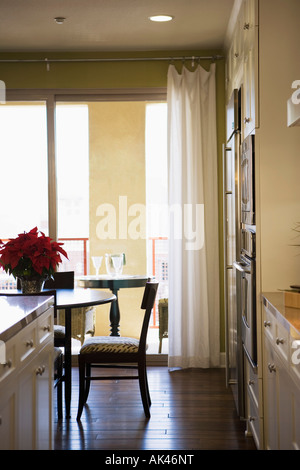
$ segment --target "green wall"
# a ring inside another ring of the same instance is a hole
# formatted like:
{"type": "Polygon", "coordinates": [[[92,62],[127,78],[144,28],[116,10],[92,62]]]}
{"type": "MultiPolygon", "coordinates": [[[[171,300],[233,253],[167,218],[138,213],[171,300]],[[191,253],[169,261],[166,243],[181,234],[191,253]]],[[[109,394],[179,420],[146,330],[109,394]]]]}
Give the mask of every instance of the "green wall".
{"type": "MultiPolygon", "coordinates": [[[[7,90],[20,89],[77,89],[81,90],[88,89],[153,88],[167,87],[167,72],[171,61],[145,61],[123,62],[62,62],[50,63],[48,71],[46,63],[8,63],[0,62],[0,80],[5,82],[7,90]]],[[[222,232],[223,228],[222,221],[222,145],[225,140],[225,61],[222,59],[217,61],[216,73],[218,152],[219,202],[220,275],[221,321],[221,351],[225,351],[224,332],[223,280],[223,239],[222,232]]],[[[224,55],[222,51],[213,51],[165,51],[142,53],[114,54],[76,53],[4,53],[0,54],[0,60],[23,59],[29,60],[52,59],[70,59],[146,57],[170,57],[224,55]]],[[[209,68],[210,60],[202,60],[201,64],[205,69],[209,68]]],[[[179,70],[183,66],[180,61],[175,63],[179,70]]],[[[188,61],[184,64],[188,67],[192,64],[188,61]]]]}

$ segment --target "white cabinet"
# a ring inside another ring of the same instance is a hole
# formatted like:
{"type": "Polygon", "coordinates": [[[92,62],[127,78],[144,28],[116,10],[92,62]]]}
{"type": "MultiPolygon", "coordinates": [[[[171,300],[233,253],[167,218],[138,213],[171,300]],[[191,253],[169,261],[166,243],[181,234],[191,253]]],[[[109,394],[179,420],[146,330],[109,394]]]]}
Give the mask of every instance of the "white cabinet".
{"type": "Polygon", "coordinates": [[[15,445],[17,428],[16,423],[16,391],[17,389],[14,377],[12,380],[8,379],[6,381],[7,387],[1,387],[0,402],[0,449],[3,450],[7,449],[12,450],[16,449],[15,445]]]}
{"type": "Polygon", "coordinates": [[[261,394],[261,380],[258,375],[256,370],[250,365],[247,359],[245,359],[245,379],[247,399],[246,401],[247,405],[247,430],[252,436],[258,449],[260,448],[260,436],[262,432],[263,422],[260,412],[259,402],[261,394]]]}
{"type": "Polygon", "coordinates": [[[18,448],[24,450],[37,449],[41,450],[51,448],[51,444],[52,410],[51,406],[52,394],[52,373],[53,343],[50,342],[28,363],[20,373],[18,379],[18,407],[19,411],[18,416],[18,431],[17,436],[18,448]]]}
{"type": "Polygon", "coordinates": [[[257,0],[244,0],[241,11],[243,28],[243,103],[242,124],[243,138],[245,138],[254,131],[254,129],[258,127],[258,72],[258,4],[257,0]]]}
{"type": "Polygon", "coordinates": [[[227,100],[231,96],[233,89],[242,87],[242,113],[241,117],[242,123],[242,139],[244,139],[250,134],[259,126],[258,99],[258,0],[243,0],[236,23],[231,42],[226,59],[226,86],[227,100]]]}
{"type": "Polygon", "coordinates": [[[52,448],[52,405],[53,369],[53,302],[45,303],[45,311],[6,342],[6,364],[0,364],[0,450],[6,450],[39,450],[52,448]]]}
{"type": "Polygon", "coordinates": [[[245,138],[253,132],[258,125],[256,121],[257,112],[256,114],[257,106],[256,102],[257,92],[256,93],[257,85],[257,72],[258,68],[256,62],[256,51],[255,47],[251,47],[244,56],[243,65],[243,103],[242,110],[243,108],[242,119],[242,126],[243,138],[245,138]]]}
{"type": "Polygon", "coordinates": [[[265,437],[265,448],[269,450],[291,450],[300,448],[300,380],[293,370],[295,366],[292,359],[292,352],[290,346],[294,340],[291,336],[289,329],[284,326],[266,307],[264,313],[264,369],[263,373],[264,393],[264,415],[265,437]]]}
{"type": "Polygon", "coordinates": [[[252,48],[256,44],[256,40],[258,23],[258,0],[244,0],[242,6],[241,11],[242,19],[243,39],[244,51],[247,51],[252,48]]]}
{"type": "Polygon", "coordinates": [[[267,337],[265,337],[265,360],[264,364],[265,368],[264,373],[265,397],[264,396],[265,408],[265,445],[268,450],[287,450],[291,448],[292,439],[291,435],[292,427],[292,409],[290,401],[290,389],[291,381],[289,377],[288,371],[286,366],[276,351],[273,345],[267,337]]]}

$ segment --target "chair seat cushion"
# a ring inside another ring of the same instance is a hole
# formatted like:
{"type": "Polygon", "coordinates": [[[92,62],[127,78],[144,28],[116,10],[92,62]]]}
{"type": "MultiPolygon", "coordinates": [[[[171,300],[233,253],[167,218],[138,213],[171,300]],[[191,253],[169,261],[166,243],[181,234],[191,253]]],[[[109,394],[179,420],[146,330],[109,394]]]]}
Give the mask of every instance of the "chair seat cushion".
{"type": "Polygon", "coordinates": [[[54,325],[54,338],[60,339],[64,339],[65,337],[65,327],[61,325],[54,325]]]}
{"type": "Polygon", "coordinates": [[[80,354],[101,353],[137,353],[139,345],[139,340],[134,338],[126,337],[104,336],[95,336],[87,339],[84,343],[80,351],[80,354]]]}

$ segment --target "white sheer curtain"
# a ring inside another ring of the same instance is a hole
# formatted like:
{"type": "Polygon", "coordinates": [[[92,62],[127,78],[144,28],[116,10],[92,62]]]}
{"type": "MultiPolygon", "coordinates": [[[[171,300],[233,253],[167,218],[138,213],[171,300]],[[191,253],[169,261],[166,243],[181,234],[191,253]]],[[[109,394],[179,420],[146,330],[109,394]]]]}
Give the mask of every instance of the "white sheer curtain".
{"type": "Polygon", "coordinates": [[[219,288],[218,217],[217,152],[216,121],[215,64],[212,64],[208,72],[199,66],[192,72],[183,67],[182,74],[178,73],[174,65],[170,65],[168,72],[168,151],[169,173],[170,239],[169,252],[169,367],[197,367],[206,368],[219,366],[220,354],[219,288]]]}

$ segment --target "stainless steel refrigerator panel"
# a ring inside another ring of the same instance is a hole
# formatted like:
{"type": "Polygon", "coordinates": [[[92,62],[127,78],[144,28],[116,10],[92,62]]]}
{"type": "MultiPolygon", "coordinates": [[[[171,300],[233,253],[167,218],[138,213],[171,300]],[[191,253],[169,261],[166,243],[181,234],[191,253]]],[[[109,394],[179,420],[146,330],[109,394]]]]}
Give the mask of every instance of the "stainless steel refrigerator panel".
{"type": "Polygon", "coordinates": [[[243,346],[242,339],[242,319],[239,313],[240,306],[242,302],[241,294],[242,296],[241,287],[241,278],[242,280],[241,272],[237,269],[237,265],[238,264],[234,263],[234,268],[236,275],[236,333],[237,337],[236,342],[236,352],[237,364],[236,368],[237,380],[237,385],[236,390],[233,390],[234,397],[238,416],[242,419],[246,419],[245,392],[244,362],[243,346]]]}
{"type": "Polygon", "coordinates": [[[255,173],[254,142],[254,136],[250,135],[243,141],[242,145],[242,149],[240,159],[241,159],[240,170],[241,192],[241,202],[242,222],[246,224],[255,225],[255,179],[254,177],[255,173]]]}
{"type": "Polygon", "coordinates": [[[223,185],[224,189],[223,196],[224,252],[224,284],[225,330],[226,354],[226,385],[231,388],[236,405],[238,415],[243,418],[245,414],[245,403],[243,353],[241,326],[241,319],[238,314],[237,309],[237,305],[239,301],[237,297],[237,282],[236,271],[233,262],[240,257],[241,243],[241,212],[240,189],[240,150],[241,146],[240,133],[240,91],[235,90],[232,96],[227,109],[227,142],[223,149],[223,185]]]}
{"type": "Polygon", "coordinates": [[[235,170],[234,176],[235,192],[235,229],[236,235],[235,233],[236,241],[236,259],[238,259],[241,251],[241,209],[240,211],[241,204],[241,198],[240,175],[240,149],[241,137],[239,132],[234,135],[234,158],[235,164],[234,162],[235,170]]]}

